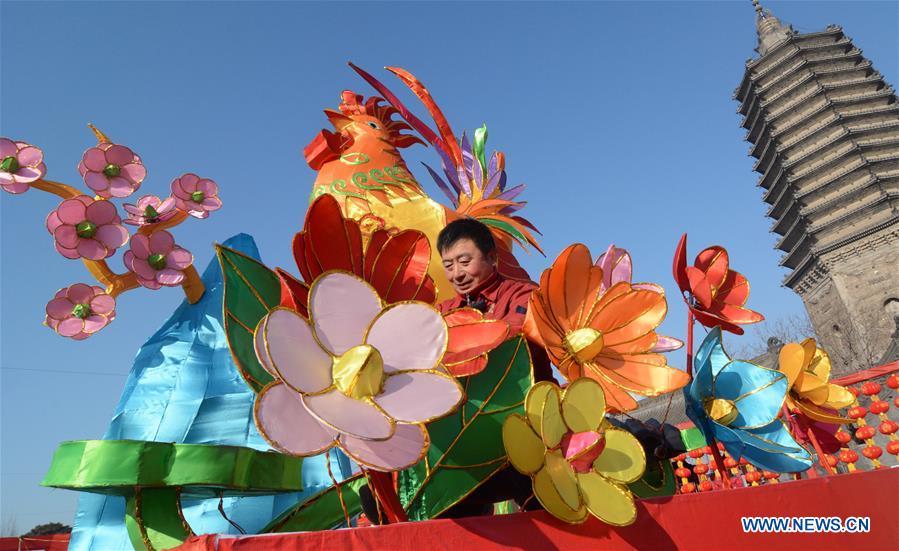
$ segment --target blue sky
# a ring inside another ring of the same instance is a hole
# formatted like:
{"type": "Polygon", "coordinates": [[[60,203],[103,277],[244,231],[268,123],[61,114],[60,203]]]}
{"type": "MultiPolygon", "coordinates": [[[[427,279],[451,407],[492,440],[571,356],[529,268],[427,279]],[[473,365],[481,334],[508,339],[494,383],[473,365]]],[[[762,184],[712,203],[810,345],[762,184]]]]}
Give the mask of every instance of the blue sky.
{"type": "MultiPolygon", "coordinates": [[[[225,207],[205,221],[192,220],[175,230],[179,243],[193,251],[200,270],[213,256],[212,244],[241,231],[254,234],[266,263],[293,268],[289,240],[301,224],[313,176],[300,151],[326,122],[320,110],[337,106],[339,92],[347,87],[366,95],[372,92],[345,64],[350,59],[402,92],[399,82],[379,67],[396,64],[411,71],[427,85],[458,132],[488,123],[491,147],[505,151],[510,184],[528,183],[526,215],[542,230],[547,259],[537,255],[520,257],[535,278],[567,244],[583,241],[598,255],[611,241],[632,251],[638,280],[658,282],[669,290],[669,314],[664,333],[684,337],[684,313],[669,271],[679,234],[689,231],[691,255],[709,244],[723,244],[730,250],[734,266],[752,281],[750,306],[775,320],[802,310],[800,299],[780,284],[784,276],[754,174],[732,95],[757,42],[750,1],[690,2],[467,3],[17,2],[0,1],[0,134],[43,147],[51,179],[81,186],[75,167],[83,151],[95,142],[85,124],[93,122],[117,142],[130,146],[142,157],[150,173],[138,194],[167,194],[171,180],[189,170],[218,181],[225,207]]],[[[109,422],[136,350],[183,299],[177,289],[131,292],[119,298],[116,322],[85,343],[63,339],[41,325],[44,306],[58,288],[89,279],[82,265],[56,254],[43,218],[59,201],[33,189],[21,197],[0,193],[0,399],[0,527],[14,521],[21,532],[42,521],[72,522],[77,494],[37,486],[59,441],[100,437],[109,422]]],[[[899,5],[895,2],[808,2],[763,3],[802,33],[839,23],[891,83],[896,84],[899,5]]],[[[434,198],[439,196],[418,161],[437,162],[434,152],[417,146],[405,155],[410,167],[434,198]]],[[[674,353],[669,363],[683,368],[683,353],[674,353]]],[[[402,93],[408,104],[424,114],[410,94],[402,93]]],[[[121,253],[110,264],[121,271],[121,253]]]]}

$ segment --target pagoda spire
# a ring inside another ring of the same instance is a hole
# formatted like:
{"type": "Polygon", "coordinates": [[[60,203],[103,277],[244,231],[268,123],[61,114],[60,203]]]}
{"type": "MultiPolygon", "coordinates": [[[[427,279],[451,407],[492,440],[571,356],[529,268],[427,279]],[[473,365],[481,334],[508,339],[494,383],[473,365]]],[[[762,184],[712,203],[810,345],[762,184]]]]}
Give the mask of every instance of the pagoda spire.
{"type": "Polygon", "coordinates": [[[759,41],[756,51],[763,56],[775,46],[793,35],[793,30],[791,26],[782,24],[780,20],[772,14],[770,10],[764,10],[759,1],[760,0],[751,0],[756,12],[756,27],[759,41]]]}

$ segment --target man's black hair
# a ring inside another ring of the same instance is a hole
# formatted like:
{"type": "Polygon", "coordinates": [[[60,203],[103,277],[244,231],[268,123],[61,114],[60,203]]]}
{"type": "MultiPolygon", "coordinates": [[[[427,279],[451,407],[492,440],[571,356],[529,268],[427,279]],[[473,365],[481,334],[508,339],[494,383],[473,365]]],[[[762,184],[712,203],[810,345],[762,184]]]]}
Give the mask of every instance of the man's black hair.
{"type": "Polygon", "coordinates": [[[488,227],[484,224],[472,218],[461,218],[450,223],[439,233],[437,241],[438,252],[442,253],[454,244],[461,239],[471,239],[475,244],[482,254],[486,256],[496,249],[495,241],[488,227]]]}

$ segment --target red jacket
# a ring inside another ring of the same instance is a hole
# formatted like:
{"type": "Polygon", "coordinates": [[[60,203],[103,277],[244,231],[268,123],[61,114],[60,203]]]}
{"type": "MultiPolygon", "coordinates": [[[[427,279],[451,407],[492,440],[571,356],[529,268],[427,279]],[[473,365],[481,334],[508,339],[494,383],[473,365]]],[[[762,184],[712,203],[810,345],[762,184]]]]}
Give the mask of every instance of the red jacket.
{"type": "MultiPolygon", "coordinates": [[[[496,272],[479,289],[465,296],[460,295],[442,302],[438,306],[439,311],[444,314],[452,310],[465,306],[473,306],[483,311],[485,319],[504,320],[510,324],[510,336],[521,333],[527,311],[530,296],[537,286],[534,282],[506,279],[496,272]]],[[[543,348],[528,341],[532,361],[535,381],[555,381],[547,354],[543,348]]]]}

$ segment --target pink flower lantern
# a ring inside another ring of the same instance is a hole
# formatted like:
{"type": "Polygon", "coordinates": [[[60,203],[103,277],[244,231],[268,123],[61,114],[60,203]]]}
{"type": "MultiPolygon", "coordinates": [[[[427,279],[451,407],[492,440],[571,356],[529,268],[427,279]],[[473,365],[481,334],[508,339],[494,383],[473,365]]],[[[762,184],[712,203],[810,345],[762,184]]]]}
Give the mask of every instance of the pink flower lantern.
{"type": "Polygon", "coordinates": [[[148,236],[139,233],[132,237],[130,248],[124,255],[124,263],[128,270],[136,274],[139,284],[150,289],[158,289],[164,286],[176,286],[181,284],[185,278],[184,270],[188,268],[193,262],[193,256],[189,251],[177,246],[172,235],[166,231],[157,231],[148,236]]]}
{"type": "Polygon", "coordinates": [[[115,317],[115,299],[100,287],[79,283],[58,291],[53,299],[47,303],[45,323],[59,335],[77,340],[83,340],[98,332],[111,322],[115,317]]]}
{"type": "Polygon", "coordinates": [[[213,180],[202,178],[192,173],[188,173],[174,180],[172,184],[172,193],[178,208],[197,218],[208,218],[209,212],[220,209],[223,202],[217,197],[218,187],[213,180]]]}
{"type": "Polygon", "coordinates": [[[46,167],[43,161],[43,154],[40,149],[24,142],[15,142],[7,138],[0,138],[0,188],[9,193],[16,194],[23,193],[29,189],[31,183],[43,177],[46,172],[46,167]]]}
{"type": "Polygon", "coordinates": [[[101,260],[112,256],[116,250],[128,241],[129,235],[121,222],[114,205],[106,200],[95,200],[83,195],[62,201],[59,207],[48,215],[46,222],[47,229],[54,237],[56,249],[66,258],[75,259],[101,260]]]}
{"type": "Polygon", "coordinates": [[[97,195],[107,198],[113,197],[120,198],[129,196],[140,187],[142,181],[146,178],[147,172],[139,157],[127,147],[121,145],[105,142],[89,149],[85,152],[78,168],[85,182],[97,195]]]}

